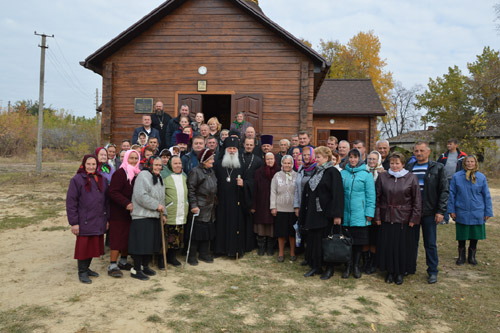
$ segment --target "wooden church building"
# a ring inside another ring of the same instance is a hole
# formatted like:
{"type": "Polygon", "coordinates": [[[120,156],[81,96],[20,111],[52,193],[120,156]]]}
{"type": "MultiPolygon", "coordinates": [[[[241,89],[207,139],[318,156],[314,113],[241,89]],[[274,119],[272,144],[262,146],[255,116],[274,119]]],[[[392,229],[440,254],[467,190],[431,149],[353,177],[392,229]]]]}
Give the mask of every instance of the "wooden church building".
{"type": "MultiPolygon", "coordinates": [[[[164,104],[164,108],[172,117],[177,116],[180,104],[188,104],[192,113],[203,111],[206,120],[215,115],[225,128],[229,128],[237,112],[245,111],[248,119],[260,134],[273,134],[277,139],[288,138],[299,130],[307,130],[316,138],[313,116],[314,103],[331,65],[323,57],[267,17],[257,4],[249,0],[168,0],[84,60],[81,65],[101,75],[103,79],[102,98],[102,141],[117,143],[126,138],[130,138],[134,128],[141,125],[141,114],[151,112],[156,101],[161,100],[164,104]]],[[[320,124],[318,128],[324,130],[326,125],[320,124]]],[[[366,140],[370,133],[366,132],[366,140]]]]}

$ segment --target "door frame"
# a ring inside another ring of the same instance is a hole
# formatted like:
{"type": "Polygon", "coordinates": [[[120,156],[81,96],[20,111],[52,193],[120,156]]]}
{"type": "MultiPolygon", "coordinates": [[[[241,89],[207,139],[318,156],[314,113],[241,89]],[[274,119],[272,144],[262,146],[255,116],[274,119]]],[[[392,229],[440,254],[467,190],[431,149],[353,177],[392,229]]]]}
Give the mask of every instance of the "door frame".
{"type": "Polygon", "coordinates": [[[209,92],[189,91],[177,91],[175,92],[174,105],[174,118],[178,116],[179,103],[178,102],[179,95],[229,95],[233,96],[237,93],[234,91],[219,91],[209,92]]]}

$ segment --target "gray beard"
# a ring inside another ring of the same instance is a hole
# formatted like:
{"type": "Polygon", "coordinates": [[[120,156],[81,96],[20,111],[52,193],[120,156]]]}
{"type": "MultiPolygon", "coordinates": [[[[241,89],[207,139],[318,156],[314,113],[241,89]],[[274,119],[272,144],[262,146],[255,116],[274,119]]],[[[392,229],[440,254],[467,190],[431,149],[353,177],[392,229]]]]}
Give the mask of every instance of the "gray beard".
{"type": "Polygon", "coordinates": [[[233,155],[229,154],[230,153],[225,153],[223,157],[221,165],[223,166],[221,167],[236,169],[240,168],[241,166],[238,155],[237,153],[233,155]]]}

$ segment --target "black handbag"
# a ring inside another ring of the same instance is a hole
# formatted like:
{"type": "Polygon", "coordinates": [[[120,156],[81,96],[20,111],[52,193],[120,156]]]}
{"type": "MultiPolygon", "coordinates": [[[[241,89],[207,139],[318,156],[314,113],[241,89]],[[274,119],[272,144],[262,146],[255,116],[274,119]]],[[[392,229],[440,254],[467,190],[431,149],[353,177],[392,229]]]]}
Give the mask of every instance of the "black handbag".
{"type": "Polygon", "coordinates": [[[332,226],[331,232],[327,237],[322,239],[323,261],[333,263],[343,263],[350,262],[352,255],[352,238],[347,230],[343,232],[343,228],[339,225],[340,232],[335,234],[332,226]]]}

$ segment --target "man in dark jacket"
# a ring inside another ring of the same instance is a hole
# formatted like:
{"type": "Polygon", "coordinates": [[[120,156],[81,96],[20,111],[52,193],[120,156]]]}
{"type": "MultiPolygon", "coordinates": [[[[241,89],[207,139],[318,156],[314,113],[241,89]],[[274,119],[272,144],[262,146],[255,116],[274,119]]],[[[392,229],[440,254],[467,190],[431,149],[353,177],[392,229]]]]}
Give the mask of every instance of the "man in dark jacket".
{"type": "MultiPolygon", "coordinates": [[[[166,137],[162,138],[162,140],[165,140],[166,146],[166,148],[169,148],[175,144],[175,142],[170,142],[172,141],[171,139],[173,134],[180,126],[179,121],[181,116],[185,116],[189,118],[189,107],[186,105],[181,105],[179,111],[179,115],[176,117],[169,120],[166,132],[166,137]]],[[[193,120],[189,119],[189,123],[193,122],[191,121],[193,120]]]]}
{"type": "MultiPolygon", "coordinates": [[[[440,156],[437,162],[444,165],[445,174],[449,184],[452,178],[455,173],[463,169],[463,161],[467,154],[463,152],[458,149],[458,141],[455,139],[449,139],[447,143],[447,151],[440,156]]],[[[449,224],[449,215],[447,212],[444,217],[442,224],[449,224]]]]}
{"type": "Polygon", "coordinates": [[[205,141],[202,136],[197,136],[192,139],[192,150],[181,158],[182,162],[183,170],[186,175],[189,175],[189,172],[195,167],[199,164],[198,158],[197,157],[198,153],[204,149],[205,149],[205,141]]]}
{"type": "MultiPolygon", "coordinates": [[[[414,149],[414,154],[417,161],[406,166],[408,170],[417,176],[422,194],[422,204],[421,225],[426,255],[427,272],[429,276],[427,281],[432,284],[437,282],[438,266],[438,257],[436,237],[437,237],[437,226],[443,219],[447,209],[448,192],[448,182],[445,175],[443,165],[439,163],[429,160],[431,150],[428,143],[424,142],[416,142],[414,149]]],[[[420,225],[414,225],[417,248],[417,254],[420,234],[420,225]]]]}
{"type": "Polygon", "coordinates": [[[167,127],[170,120],[172,119],[170,115],[164,112],[163,105],[162,101],[157,101],[154,108],[154,112],[151,116],[152,120],[151,128],[152,127],[158,130],[160,135],[161,140],[161,144],[158,151],[161,151],[166,148],[167,148],[165,139],[167,127]]]}
{"type": "Polygon", "coordinates": [[[151,114],[143,114],[142,117],[142,122],[143,126],[135,128],[132,139],[132,144],[137,144],[139,133],[143,132],[147,135],[148,139],[150,137],[154,137],[158,138],[158,142],[161,144],[162,140],[160,137],[159,131],[152,127],[151,125],[152,121],[151,114]]]}
{"type": "Polygon", "coordinates": [[[390,145],[388,140],[383,139],[376,141],[376,150],[380,153],[382,160],[382,165],[385,170],[389,170],[390,168],[390,162],[388,156],[390,153],[390,145]]]}

